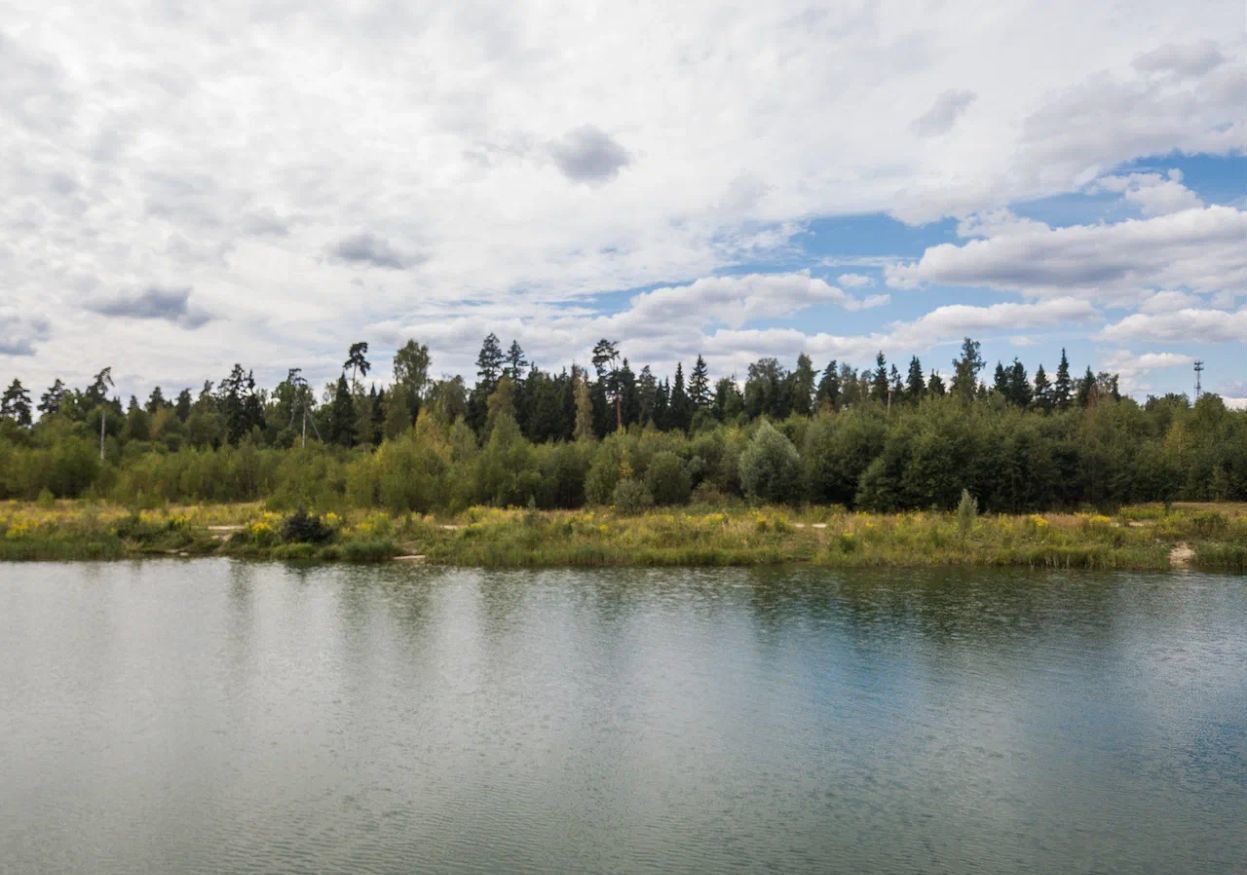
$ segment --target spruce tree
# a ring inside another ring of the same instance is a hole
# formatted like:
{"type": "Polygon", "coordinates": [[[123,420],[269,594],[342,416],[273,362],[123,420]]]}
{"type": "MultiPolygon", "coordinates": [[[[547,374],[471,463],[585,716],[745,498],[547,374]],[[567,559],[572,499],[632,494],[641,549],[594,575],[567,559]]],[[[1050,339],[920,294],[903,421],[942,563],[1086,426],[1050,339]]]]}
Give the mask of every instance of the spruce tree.
{"type": "Polygon", "coordinates": [[[150,414],[154,414],[168,405],[159,386],[156,386],[150,394],[145,406],[145,410],[150,414]]]}
{"type": "Polygon", "coordinates": [[[926,386],[920,361],[917,356],[912,356],[908,369],[905,392],[907,398],[912,401],[917,401],[926,393],[926,386]]]}
{"type": "Polygon", "coordinates": [[[183,388],[178,395],[174,407],[175,413],[178,419],[184,423],[190,415],[193,407],[193,401],[191,391],[187,388],[183,388]]]}
{"type": "Polygon", "coordinates": [[[1011,403],[1021,408],[1026,408],[1031,404],[1032,392],[1025,367],[1016,356],[1008,372],[1008,396],[1011,403]]]}
{"type": "Polygon", "coordinates": [[[796,367],[789,377],[789,385],[790,407],[792,413],[807,416],[811,414],[814,400],[816,375],[810,359],[804,352],[798,355],[796,367]]]}
{"type": "Polygon", "coordinates": [[[715,383],[715,396],[714,407],[716,419],[722,422],[730,422],[736,420],[744,410],[744,400],[739,388],[733,377],[722,377],[715,383]]]}
{"type": "Polygon", "coordinates": [[[1096,378],[1089,365],[1083,377],[1078,383],[1076,395],[1077,403],[1079,407],[1084,408],[1088,407],[1095,398],[1097,386],[1096,378]]]}
{"type": "Polygon", "coordinates": [[[639,376],[636,389],[638,410],[637,421],[643,425],[653,423],[657,392],[657,382],[649,366],[645,365],[642,369],[639,376]]]}
{"type": "Polygon", "coordinates": [[[1033,406],[1042,412],[1049,412],[1052,408],[1053,403],[1052,394],[1052,388],[1042,363],[1037,366],[1033,382],[1033,406]]]}
{"type": "Polygon", "coordinates": [[[1073,391],[1073,386],[1070,374],[1070,368],[1065,349],[1062,348],[1060,361],[1058,367],[1052,395],[1054,406],[1060,410],[1067,409],[1071,403],[1073,391]]]}
{"type": "Polygon", "coordinates": [[[675,375],[671,390],[669,417],[669,427],[683,431],[687,431],[691,423],[692,417],[692,405],[685,388],[685,382],[681,363],[677,363],[675,375]]]}
{"type": "Polygon", "coordinates": [[[837,361],[833,359],[826,367],[819,382],[817,395],[819,406],[834,410],[839,408],[841,397],[841,383],[838,371],[837,361]]]}
{"type": "Polygon", "coordinates": [[[1002,397],[1008,399],[1009,395],[1009,387],[1008,376],[1003,365],[998,361],[995,370],[993,380],[993,391],[1002,397]]]}
{"type": "Polygon", "coordinates": [[[332,400],[329,406],[328,440],[345,447],[352,447],[356,441],[356,417],[354,401],[344,371],[337,380],[332,400]]]}
{"type": "Polygon", "coordinates": [[[637,422],[639,417],[639,401],[635,375],[630,366],[628,360],[624,357],[616,373],[615,380],[619,401],[619,409],[622,416],[622,424],[626,426],[637,422]]]}
{"type": "Polygon", "coordinates": [[[707,366],[701,354],[698,354],[694,367],[690,373],[688,391],[690,400],[696,410],[705,410],[712,404],[713,398],[707,366]]]}
{"type": "Polygon", "coordinates": [[[894,363],[889,370],[889,392],[888,399],[890,404],[894,400],[898,401],[903,399],[904,395],[904,386],[899,372],[894,363]]]}
{"type": "Polygon", "coordinates": [[[879,351],[876,358],[876,369],[872,372],[870,395],[874,400],[887,401],[889,382],[885,356],[883,352],[879,351]]]}

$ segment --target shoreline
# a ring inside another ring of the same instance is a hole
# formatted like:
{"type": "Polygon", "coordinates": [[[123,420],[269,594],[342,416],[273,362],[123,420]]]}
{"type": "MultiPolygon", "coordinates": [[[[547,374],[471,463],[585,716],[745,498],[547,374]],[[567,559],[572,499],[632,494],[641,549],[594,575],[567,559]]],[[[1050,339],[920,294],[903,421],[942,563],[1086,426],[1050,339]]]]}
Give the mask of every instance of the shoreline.
{"type": "Polygon", "coordinates": [[[830,507],[685,507],[629,515],[602,508],[567,511],[508,510],[476,507],[453,516],[437,517],[354,510],[305,517],[311,531],[289,529],[290,514],[267,510],[260,504],[174,506],[140,510],[77,500],[48,503],[0,502],[0,561],[130,560],[139,558],[216,556],[297,562],[403,562],[455,567],[631,567],[802,566],[836,568],[1009,567],[1144,570],[1190,569],[1247,572],[1247,504],[1130,505],[1112,516],[1090,513],[979,515],[966,521],[953,512],[856,513],[830,507]]]}

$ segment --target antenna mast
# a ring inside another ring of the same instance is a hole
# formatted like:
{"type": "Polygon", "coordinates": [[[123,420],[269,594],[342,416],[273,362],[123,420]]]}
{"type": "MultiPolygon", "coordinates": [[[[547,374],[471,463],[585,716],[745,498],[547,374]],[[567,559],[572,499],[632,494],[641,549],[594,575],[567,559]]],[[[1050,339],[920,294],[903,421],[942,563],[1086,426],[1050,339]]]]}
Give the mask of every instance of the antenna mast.
{"type": "Polygon", "coordinates": [[[1202,394],[1201,383],[1201,374],[1204,369],[1204,362],[1201,360],[1196,360],[1193,365],[1195,373],[1195,399],[1198,400],[1202,394]]]}

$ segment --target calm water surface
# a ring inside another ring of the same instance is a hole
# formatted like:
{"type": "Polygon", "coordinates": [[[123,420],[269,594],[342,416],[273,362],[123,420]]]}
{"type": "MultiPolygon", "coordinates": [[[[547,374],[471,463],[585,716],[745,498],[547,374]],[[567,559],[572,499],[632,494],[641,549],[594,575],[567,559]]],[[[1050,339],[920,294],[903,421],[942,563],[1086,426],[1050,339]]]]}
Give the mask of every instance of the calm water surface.
{"type": "Polygon", "coordinates": [[[489,572],[410,568],[314,569],[205,560],[112,564],[0,564],[0,870],[18,872],[293,872],[749,870],[915,872],[1247,872],[1247,579],[1195,575],[1086,575],[701,571],[489,572]]]}

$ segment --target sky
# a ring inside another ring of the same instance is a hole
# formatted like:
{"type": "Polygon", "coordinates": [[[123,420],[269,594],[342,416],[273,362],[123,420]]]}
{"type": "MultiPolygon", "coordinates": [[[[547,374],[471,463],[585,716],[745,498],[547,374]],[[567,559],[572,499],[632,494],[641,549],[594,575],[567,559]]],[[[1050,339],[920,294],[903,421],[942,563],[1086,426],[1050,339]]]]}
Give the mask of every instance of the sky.
{"type": "Polygon", "coordinates": [[[946,375],[965,335],[982,341],[984,358],[1054,369],[1064,347],[1074,367],[1115,372],[1132,395],[1193,390],[1192,361],[1204,360],[1203,388],[1247,405],[1247,2],[1034,2],[524,2],[75,2],[0,0],[0,381],[18,377],[37,392],[57,377],[78,386],[109,364],[123,393],[197,386],[240,362],[270,386],[296,366],[317,382],[337,377],[351,342],[368,341],[375,379],[387,381],[392,351],[411,337],[430,346],[435,374],[471,373],[485,333],[517,341],[540,367],[586,364],[598,338],[615,339],[632,364],[667,372],[704,354],[713,376],[739,375],[759,356],[869,365],[880,350],[903,371],[911,355],[946,375]]]}

